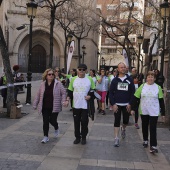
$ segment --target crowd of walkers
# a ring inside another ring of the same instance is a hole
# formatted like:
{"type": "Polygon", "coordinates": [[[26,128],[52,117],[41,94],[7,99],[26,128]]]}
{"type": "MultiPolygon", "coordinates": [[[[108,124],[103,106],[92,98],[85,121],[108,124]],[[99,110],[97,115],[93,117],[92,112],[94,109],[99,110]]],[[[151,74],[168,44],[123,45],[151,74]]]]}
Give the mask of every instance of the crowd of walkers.
{"type": "MultiPolygon", "coordinates": [[[[96,71],[92,69],[88,71],[86,64],[80,64],[77,69],[71,69],[69,74],[65,74],[63,69],[57,67],[54,69],[49,68],[43,73],[42,82],[33,103],[33,108],[36,109],[38,108],[38,112],[43,115],[43,128],[44,136],[41,142],[46,144],[49,140],[49,123],[54,127],[54,134],[57,138],[59,134],[59,128],[57,120],[58,114],[62,111],[62,106],[67,107],[70,103],[71,109],[69,110],[73,112],[75,140],[72,142],[75,144],[81,143],[82,145],[86,145],[86,139],[88,132],[89,112],[92,112],[93,108],[89,101],[96,98],[97,104],[98,114],[106,115],[106,109],[109,109],[114,115],[114,146],[119,147],[120,145],[119,132],[123,140],[126,136],[126,129],[129,122],[129,117],[134,114],[134,125],[136,129],[140,128],[138,123],[139,115],[140,114],[143,139],[143,147],[146,148],[150,143],[150,153],[158,153],[157,144],[157,125],[158,117],[161,113],[164,119],[165,109],[162,89],[159,85],[155,83],[158,73],[159,72],[149,71],[144,79],[143,74],[137,74],[136,68],[134,68],[130,71],[122,61],[115,69],[111,69],[108,71],[101,67],[100,71],[96,71]],[[94,93],[98,93],[97,97],[94,93]],[[122,118],[122,125],[121,122],[121,116],[122,118]],[[149,130],[150,132],[150,139],[149,136],[149,130]]],[[[19,81],[19,66],[13,66],[14,74],[14,78],[15,82],[19,81]]],[[[18,89],[16,85],[15,96],[15,101],[18,102],[17,97],[18,89]]],[[[5,85],[7,82],[3,75],[1,82],[5,85]]],[[[4,107],[6,107],[6,95],[3,101],[4,107]]]]}

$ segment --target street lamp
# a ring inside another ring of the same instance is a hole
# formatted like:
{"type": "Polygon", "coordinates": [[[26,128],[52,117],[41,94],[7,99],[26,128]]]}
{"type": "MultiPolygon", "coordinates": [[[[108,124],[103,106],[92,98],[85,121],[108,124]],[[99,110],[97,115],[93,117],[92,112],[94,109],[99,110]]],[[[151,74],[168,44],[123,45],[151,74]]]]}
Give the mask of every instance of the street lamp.
{"type": "Polygon", "coordinates": [[[86,54],[85,49],[86,51],[86,46],[84,44],[82,47],[83,56],[82,61],[83,65],[84,63],[84,57],[86,54]]]}
{"type": "Polygon", "coordinates": [[[69,35],[68,33],[67,38],[68,46],[70,46],[73,36],[71,32],[69,32],[69,35]]]}
{"type": "MultiPolygon", "coordinates": [[[[30,81],[31,82],[32,75],[31,68],[32,50],[32,31],[33,17],[34,19],[36,15],[37,7],[38,5],[33,1],[35,0],[31,0],[30,2],[26,4],[27,6],[27,14],[29,19],[30,17],[30,23],[29,38],[29,50],[28,65],[27,80],[28,83],[30,81]]],[[[27,84],[27,90],[26,103],[27,105],[31,104],[31,84],[27,84]]]]}
{"type": "Polygon", "coordinates": [[[140,55],[141,51],[140,53],[141,47],[141,45],[143,41],[143,36],[140,35],[137,37],[139,48],[138,60],[136,61],[138,61],[137,68],[137,72],[139,76],[139,70],[140,64],[139,60],[140,62],[140,55]]]}
{"type": "Polygon", "coordinates": [[[103,67],[105,67],[105,60],[102,56],[101,61],[102,68],[103,67]]]}
{"type": "Polygon", "coordinates": [[[160,5],[161,16],[163,20],[163,35],[162,48],[161,59],[161,63],[160,74],[158,78],[158,82],[161,87],[163,88],[164,78],[163,74],[164,62],[165,48],[165,44],[166,28],[167,19],[169,16],[169,4],[168,0],[163,0],[165,1],[161,4],[160,5]]]}

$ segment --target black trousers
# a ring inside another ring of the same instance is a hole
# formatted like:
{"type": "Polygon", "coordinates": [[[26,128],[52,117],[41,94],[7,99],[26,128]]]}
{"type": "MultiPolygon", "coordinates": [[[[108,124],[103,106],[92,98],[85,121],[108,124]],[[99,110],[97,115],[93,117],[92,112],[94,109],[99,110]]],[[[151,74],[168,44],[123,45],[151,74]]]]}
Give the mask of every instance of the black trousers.
{"type": "Polygon", "coordinates": [[[118,106],[118,110],[117,113],[114,113],[115,118],[114,127],[120,127],[121,116],[121,112],[123,115],[123,124],[126,125],[129,123],[129,113],[127,111],[126,106],[118,106]]]}
{"type": "Polygon", "coordinates": [[[109,99],[109,91],[107,91],[106,100],[106,104],[108,107],[109,101],[108,103],[109,99]]]}
{"type": "Polygon", "coordinates": [[[148,130],[150,126],[150,146],[157,146],[157,130],[156,132],[157,124],[158,116],[157,116],[141,115],[142,125],[143,140],[146,141],[148,141],[148,130]]]}
{"type": "Polygon", "coordinates": [[[135,111],[135,123],[138,123],[139,113],[138,112],[138,108],[136,108],[135,111]]]}
{"type": "Polygon", "coordinates": [[[86,137],[88,133],[88,124],[89,120],[88,115],[88,110],[86,109],[77,109],[73,108],[73,113],[74,123],[75,137],[78,138],[86,138],[86,137]]]}
{"type": "Polygon", "coordinates": [[[57,113],[52,113],[52,109],[47,109],[43,108],[42,110],[43,120],[43,128],[44,136],[47,136],[48,138],[49,127],[49,123],[53,126],[56,131],[58,129],[58,125],[57,121],[58,113],[56,112],[57,113]]]}

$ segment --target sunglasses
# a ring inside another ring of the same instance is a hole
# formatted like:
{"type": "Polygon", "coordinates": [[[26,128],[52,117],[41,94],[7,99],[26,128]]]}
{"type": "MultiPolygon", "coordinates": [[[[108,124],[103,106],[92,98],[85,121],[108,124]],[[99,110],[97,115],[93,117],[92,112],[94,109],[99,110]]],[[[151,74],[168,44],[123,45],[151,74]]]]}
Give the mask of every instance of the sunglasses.
{"type": "Polygon", "coordinates": [[[77,69],[80,71],[85,71],[87,69],[77,69]]]}
{"type": "Polygon", "coordinates": [[[55,72],[61,72],[57,70],[56,70],[55,72]]]}
{"type": "Polygon", "coordinates": [[[53,76],[55,75],[53,73],[50,73],[46,75],[53,76]]]}

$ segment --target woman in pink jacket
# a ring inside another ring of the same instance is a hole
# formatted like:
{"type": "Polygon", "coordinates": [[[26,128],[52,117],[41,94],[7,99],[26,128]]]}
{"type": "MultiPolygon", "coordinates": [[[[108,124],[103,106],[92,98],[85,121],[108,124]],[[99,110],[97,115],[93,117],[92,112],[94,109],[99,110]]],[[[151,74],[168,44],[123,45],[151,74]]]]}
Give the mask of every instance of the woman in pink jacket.
{"type": "Polygon", "coordinates": [[[35,98],[33,103],[33,107],[34,109],[38,108],[38,112],[41,113],[42,113],[43,119],[43,127],[44,137],[41,142],[42,143],[47,143],[49,140],[48,136],[49,128],[49,123],[54,127],[55,131],[55,136],[56,138],[59,134],[59,130],[57,120],[58,114],[62,109],[62,105],[66,106],[65,101],[66,103],[66,91],[61,82],[56,80],[55,77],[54,70],[50,69],[47,69],[43,74],[42,79],[43,77],[43,81],[41,84],[37,94],[35,98]]]}

